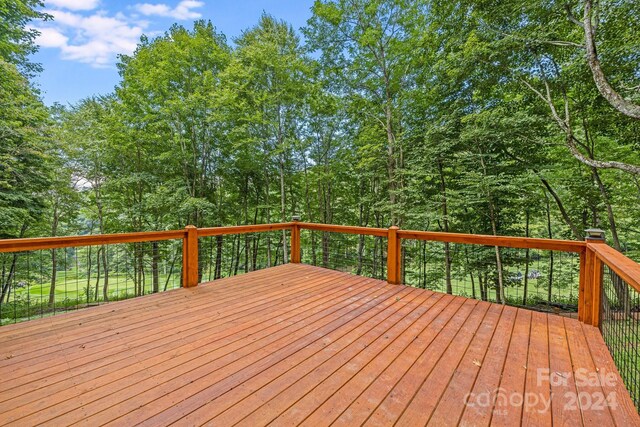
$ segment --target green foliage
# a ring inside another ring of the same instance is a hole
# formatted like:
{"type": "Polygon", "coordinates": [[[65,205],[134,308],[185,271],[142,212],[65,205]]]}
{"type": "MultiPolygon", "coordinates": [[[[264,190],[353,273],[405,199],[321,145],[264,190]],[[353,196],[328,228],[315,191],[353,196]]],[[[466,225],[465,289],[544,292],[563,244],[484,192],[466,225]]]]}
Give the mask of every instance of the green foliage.
{"type": "Polygon", "coordinates": [[[27,80],[20,74],[15,66],[0,59],[0,74],[3,78],[0,82],[0,238],[23,236],[26,229],[39,221],[45,205],[44,195],[49,186],[50,174],[48,148],[46,141],[45,127],[48,113],[31,88],[27,80]]]}
{"type": "MultiPolygon", "coordinates": [[[[0,40],[3,56],[1,89],[0,220],[3,236],[177,229],[190,223],[200,226],[281,221],[301,212],[307,220],[384,227],[396,222],[404,228],[581,239],[583,230],[594,225],[607,229],[613,243],[636,258],[640,252],[640,178],[620,171],[591,168],[574,159],[565,143],[566,136],[539,95],[547,93],[558,112],[566,110],[581,153],[598,159],[640,164],[640,123],[615,112],[599,95],[584,58],[582,29],[570,19],[581,14],[582,4],[569,7],[564,2],[492,1],[317,0],[301,36],[287,23],[265,14],[230,45],[209,21],[196,21],[190,30],[176,24],[158,38],[143,37],[133,55],[122,57],[118,67],[122,79],[113,94],[89,98],[72,107],[45,110],[19,69],[24,66],[35,34],[25,27],[30,20],[47,18],[37,11],[38,1],[2,3],[7,31],[0,40]]],[[[599,52],[609,79],[630,100],[638,99],[638,3],[628,1],[600,2],[599,52]]]]}
{"type": "Polygon", "coordinates": [[[40,70],[40,65],[29,63],[28,56],[36,51],[38,47],[33,43],[38,34],[37,30],[28,27],[29,23],[34,20],[47,20],[51,18],[49,15],[38,10],[45,3],[41,0],[0,0],[0,58],[19,67],[19,69],[29,75],[40,70]]]}

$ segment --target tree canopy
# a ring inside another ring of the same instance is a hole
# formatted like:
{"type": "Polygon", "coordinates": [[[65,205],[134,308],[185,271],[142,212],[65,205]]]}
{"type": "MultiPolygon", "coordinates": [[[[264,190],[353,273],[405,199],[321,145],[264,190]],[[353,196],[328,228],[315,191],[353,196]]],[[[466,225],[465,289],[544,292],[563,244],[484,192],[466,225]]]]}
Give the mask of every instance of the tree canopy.
{"type": "Polygon", "coordinates": [[[202,226],[285,221],[298,214],[311,221],[384,227],[394,224],[407,228],[474,233],[583,239],[586,227],[603,227],[614,245],[638,258],[640,251],[640,131],[639,6],[637,1],[532,2],[523,0],[491,1],[317,0],[312,7],[307,25],[300,32],[268,13],[231,42],[208,21],[198,21],[188,28],[176,24],[157,38],[142,37],[133,55],[121,57],[118,66],[121,79],[114,93],[92,96],[71,107],[44,108],[29,80],[37,67],[29,63],[35,34],[27,24],[34,19],[49,19],[40,11],[41,1],[5,1],[0,7],[0,103],[0,234],[5,237],[60,234],[171,229],[191,224],[202,226]]]}

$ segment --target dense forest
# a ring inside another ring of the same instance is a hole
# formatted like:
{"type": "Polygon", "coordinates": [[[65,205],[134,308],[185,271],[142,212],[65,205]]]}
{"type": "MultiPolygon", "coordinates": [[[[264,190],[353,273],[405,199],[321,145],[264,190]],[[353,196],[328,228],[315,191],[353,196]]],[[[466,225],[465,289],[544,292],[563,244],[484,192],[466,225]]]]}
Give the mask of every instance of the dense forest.
{"type": "Polygon", "coordinates": [[[213,22],[198,21],[188,28],[174,24],[162,37],[142,37],[133,55],[122,55],[117,66],[121,79],[114,92],[88,98],[74,105],[45,107],[32,80],[40,68],[28,58],[37,48],[31,22],[46,19],[40,0],[9,0],[0,6],[0,238],[7,238],[175,229],[191,224],[199,227],[289,221],[294,214],[312,222],[501,235],[583,239],[585,228],[603,228],[611,245],[640,260],[640,3],[634,0],[601,1],[455,0],[351,0],[315,1],[306,26],[299,31],[268,13],[232,41],[216,30],[213,22]]]}

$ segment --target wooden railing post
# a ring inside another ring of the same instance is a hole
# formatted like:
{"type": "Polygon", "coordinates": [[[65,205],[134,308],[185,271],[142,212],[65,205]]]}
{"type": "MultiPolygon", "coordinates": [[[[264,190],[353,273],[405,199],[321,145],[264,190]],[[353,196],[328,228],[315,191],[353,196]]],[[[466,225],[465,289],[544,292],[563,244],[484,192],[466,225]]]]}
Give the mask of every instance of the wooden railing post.
{"type": "Polygon", "coordinates": [[[396,226],[391,226],[388,230],[387,266],[387,281],[391,284],[401,284],[401,241],[396,232],[400,229],[396,226]]]}
{"type": "Polygon", "coordinates": [[[192,225],[188,225],[186,228],[186,235],[183,241],[183,287],[192,287],[197,286],[199,273],[198,248],[198,229],[192,225]]]}
{"type": "Polygon", "coordinates": [[[291,229],[291,241],[290,248],[291,246],[290,263],[301,263],[301,255],[300,232],[300,227],[298,223],[300,220],[300,216],[295,216],[291,218],[293,223],[291,229]]]}
{"type": "Polygon", "coordinates": [[[593,309],[592,313],[591,324],[599,328],[601,326],[602,304],[603,282],[603,262],[594,254],[593,284],[592,305],[593,309]]]}
{"type": "Polygon", "coordinates": [[[587,245],[584,251],[580,255],[580,275],[579,296],[578,319],[584,323],[595,326],[600,326],[601,297],[602,289],[602,272],[603,270],[602,261],[598,259],[594,251],[589,248],[589,244],[605,244],[604,231],[597,229],[588,229],[586,239],[587,245]]]}

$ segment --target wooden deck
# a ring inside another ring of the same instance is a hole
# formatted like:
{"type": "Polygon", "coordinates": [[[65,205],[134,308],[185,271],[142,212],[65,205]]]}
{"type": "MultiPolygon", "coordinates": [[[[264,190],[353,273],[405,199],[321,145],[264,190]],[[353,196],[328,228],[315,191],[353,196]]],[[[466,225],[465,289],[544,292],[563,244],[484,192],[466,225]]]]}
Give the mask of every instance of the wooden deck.
{"type": "Polygon", "coordinates": [[[517,425],[640,425],[640,421],[597,329],[574,320],[407,287],[300,264],[289,264],[190,288],[157,294],[58,316],[0,328],[0,425],[169,425],[329,425],[517,425]],[[608,381],[594,381],[595,374],[609,374],[608,381]],[[609,395],[609,405],[598,400],[609,395]]]}

